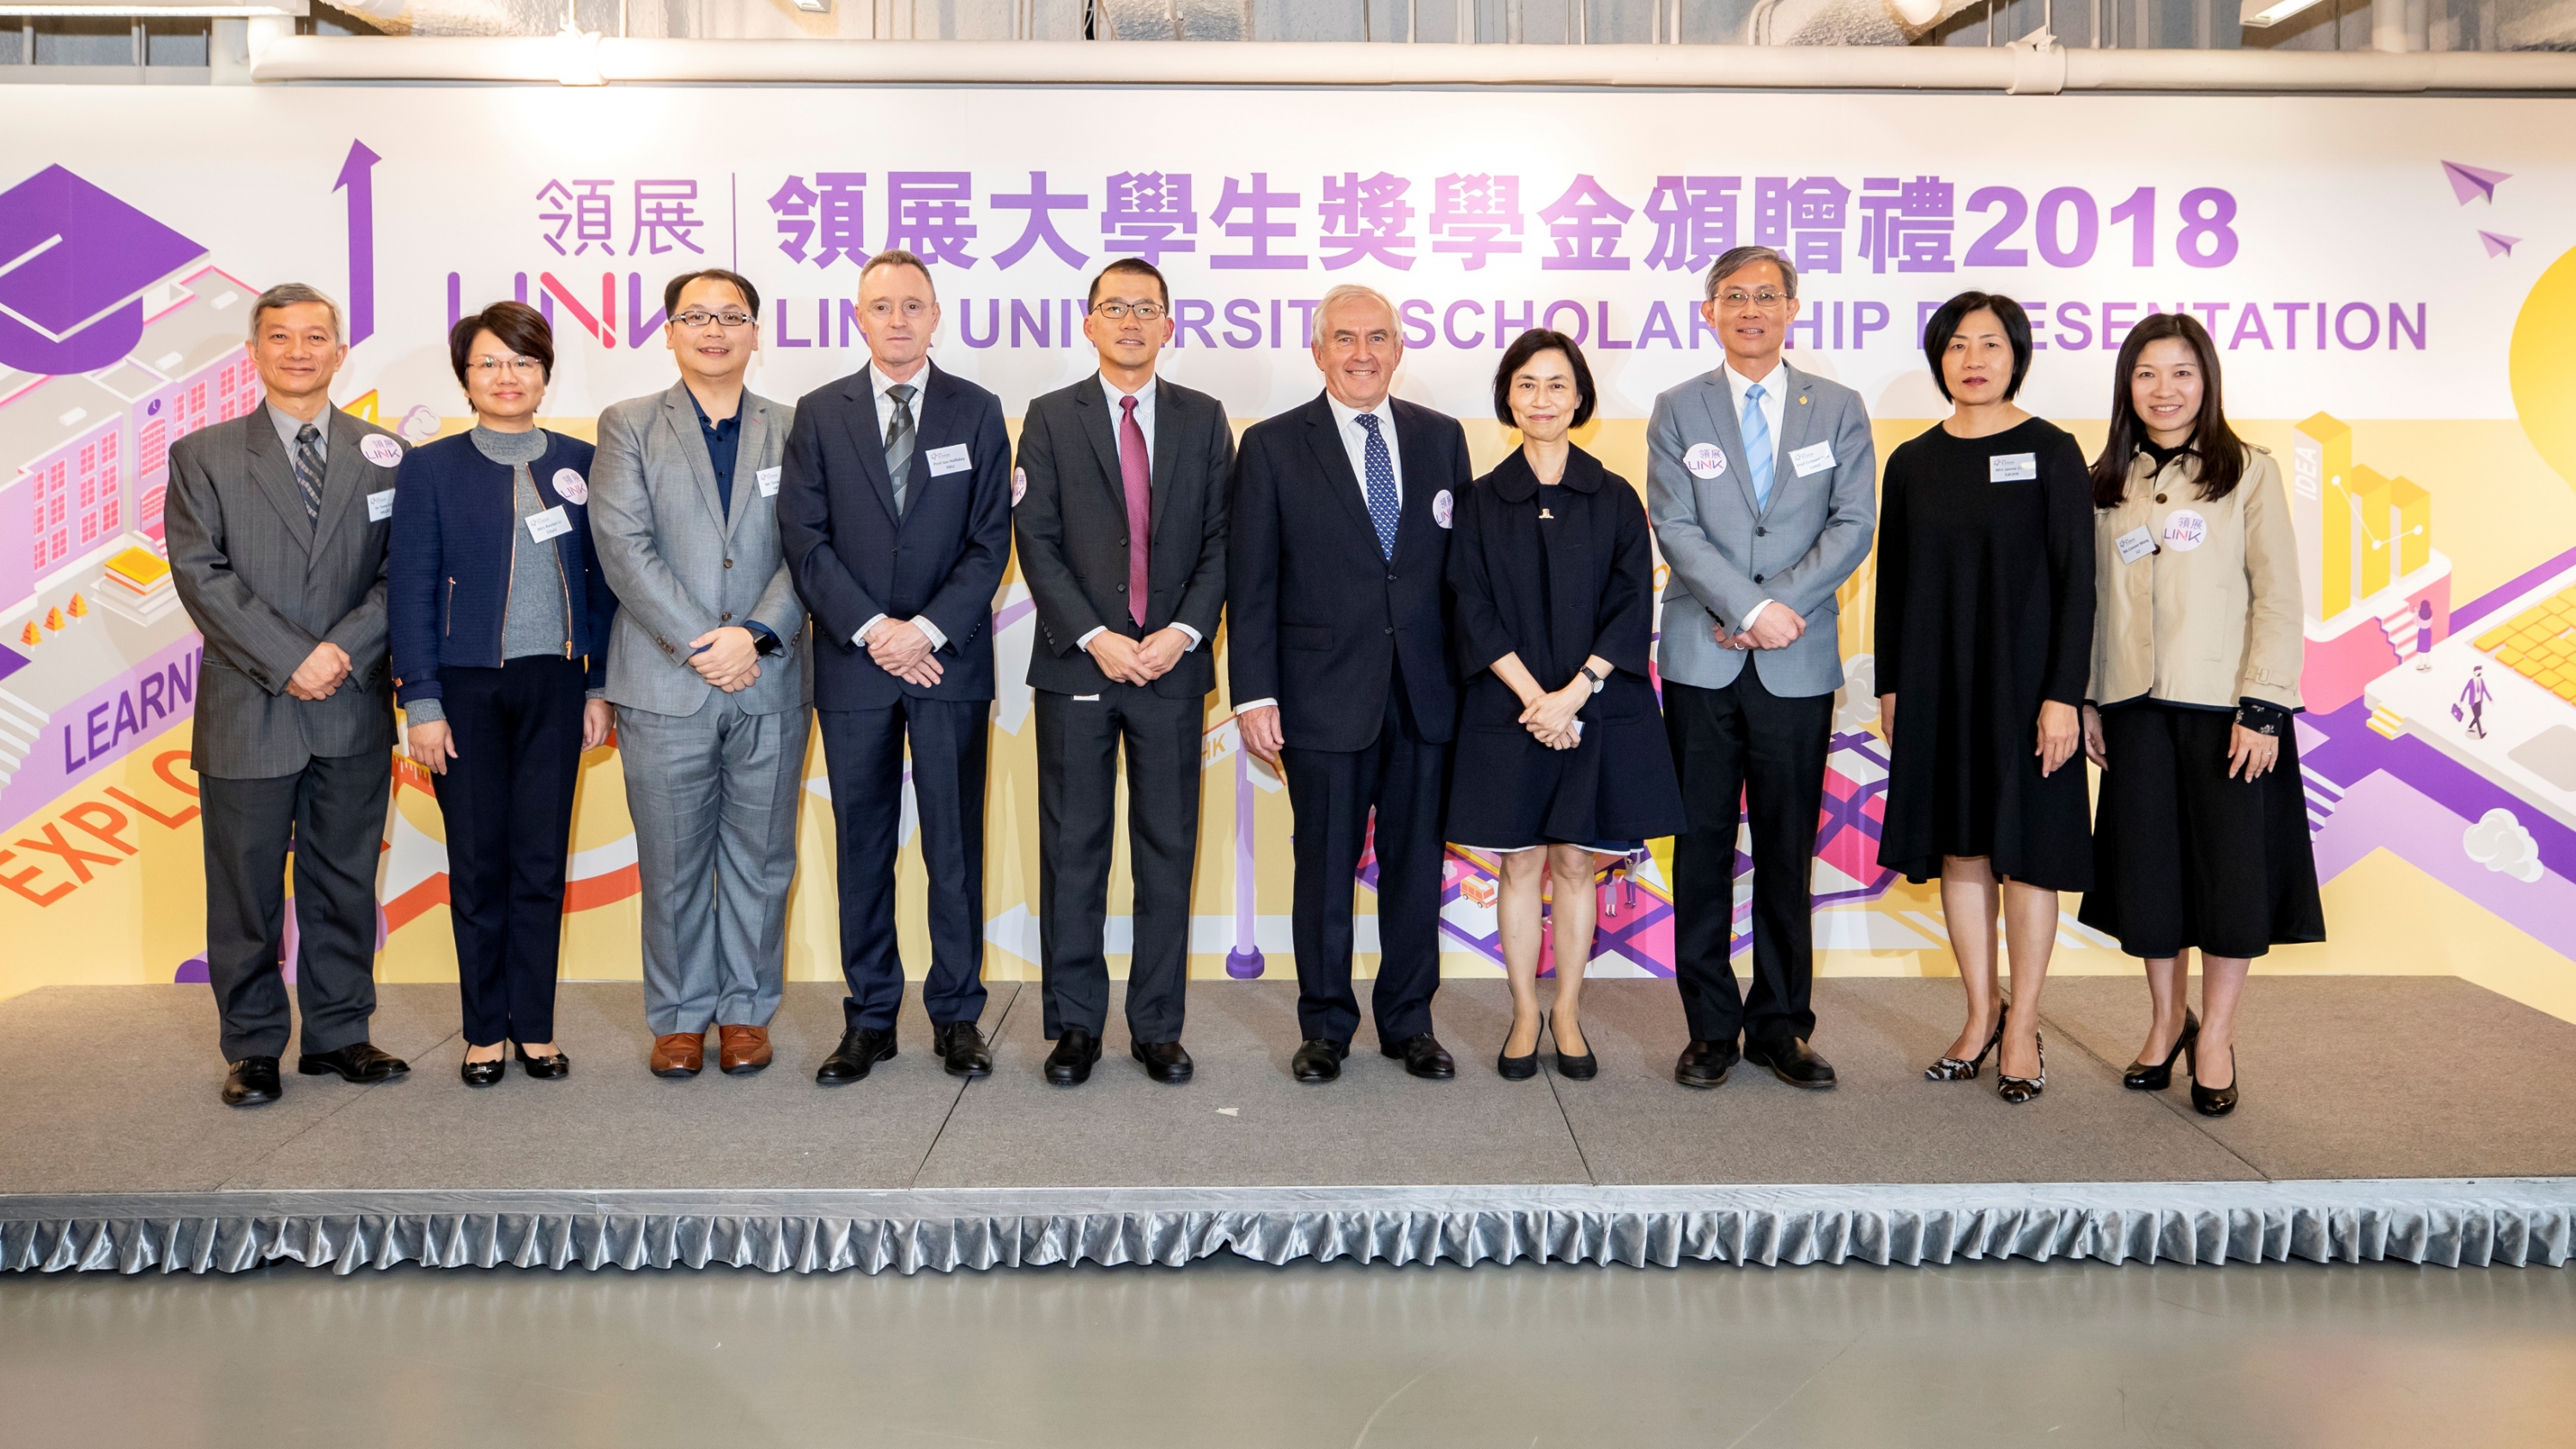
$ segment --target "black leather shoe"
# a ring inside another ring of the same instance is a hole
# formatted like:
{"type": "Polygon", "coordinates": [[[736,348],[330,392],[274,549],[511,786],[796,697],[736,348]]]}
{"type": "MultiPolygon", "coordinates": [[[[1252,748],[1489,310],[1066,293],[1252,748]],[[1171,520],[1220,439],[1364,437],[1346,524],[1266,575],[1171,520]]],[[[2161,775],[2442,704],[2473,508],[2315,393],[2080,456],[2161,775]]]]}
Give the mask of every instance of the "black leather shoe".
{"type": "Polygon", "coordinates": [[[1673,1075],[1679,1085],[1701,1089],[1711,1089],[1725,1082],[1731,1066],[1741,1058],[1734,1042],[1719,1042],[1695,1039],[1689,1042],[1677,1060],[1673,1075]]]}
{"type": "Polygon", "coordinates": [[[279,1070],[279,1058],[271,1056],[251,1056],[231,1064],[220,1092],[220,1099],[225,1105],[237,1107],[262,1105],[278,1101],[282,1093],[279,1070]]]}
{"type": "Polygon", "coordinates": [[[1785,1042],[1774,1044],[1747,1044],[1742,1058],[1751,1064],[1767,1068],[1781,1081],[1800,1088],[1829,1089],[1836,1085],[1836,1073],[1832,1066],[1812,1050],[1803,1038],[1789,1038],[1785,1042]]]}
{"type": "Polygon", "coordinates": [[[308,1076],[335,1073],[350,1083],[373,1084],[407,1073],[408,1063],[363,1041],[328,1053],[306,1053],[299,1057],[299,1073],[308,1076]]]}
{"type": "Polygon", "coordinates": [[[1498,1050],[1496,1068],[1499,1076],[1508,1081],[1525,1081],[1537,1076],[1537,1054],[1534,1048],[1531,1053],[1516,1058],[1498,1050]]]}
{"type": "Polygon", "coordinates": [[[866,1078],[874,1064],[894,1058],[897,1053],[896,1037],[893,1029],[848,1028],[837,1047],[816,1070],[815,1079],[820,1086],[840,1086],[866,1078]]]}
{"type": "Polygon", "coordinates": [[[1045,1062],[1044,1075],[1048,1085],[1069,1088],[1088,1082],[1092,1067],[1101,1059],[1102,1051],[1100,1041],[1089,1032],[1078,1028],[1064,1028],[1045,1062]]]}
{"type": "Polygon", "coordinates": [[[944,1069],[949,1075],[975,1080],[990,1075],[994,1061],[975,1021],[958,1021],[934,1026],[933,1050],[940,1058],[944,1069]]]}
{"type": "Polygon", "coordinates": [[[507,1062],[503,1057],[481,1062],[465,1061],[460,1066],[460,1079],[468,1086],[474,1088],[488,1088],[499,1084],[505,1077],[507,1062]]]}
{"type": "Polygon", "coordinates": [[[1348,1043],[1324,1039],[1308,1039],[1302,1043],[1292,1059],[1291,1068],[1295,1081],[1311,1084],[1328,1083],[1337,1080],[1340,1074],[1340,1064],[1348,1056],[1348,1043]]]}
{"type": "Polygon", "coordinates": [[[1131,1042],[1131,1056],[1143,1065],[1149,1078],[1160,1083],[1176,1085],[1188,1083],[1194,1075],[1194,1062],[1178,1041],[1157,1043],[1131,1042]]]}
{"type": "Polygon", "coordinates": [[[1449,1080],[1455,1078],[1454,1060],[1430,1032],[1423,1032],[1391,1044],[1381,1044],[1382,1056],[1403,1061],[1408,1074],[1426,1080],[1449,1080]]]}
{"type": "Polygon", "coordinates": [[[2211,1117],[2226,1116],[2234,1110],[2238,1101],[2238,1089],[2232,1044],[2229,1051],[2231,1079],[2227,1086],[2216,1088],[2204,1087],[2197,1077],[2197,1048],[2196,1043],[2191,1058],[2192,1079],[2190,1093],[2192,1104],[2199,1114],[2211,1117]]]}
{"type": "Polygon", "coordinates": [[[2129,1090],[2148,1091],[2164,1091],[2171,1085],[2174,1062],[2196,1044],[2199,1026],[2196,1016],[2187,1009],[2185,1026],[2178,1035],[2167,1056],[2158,1063],[2151,1064],[2136,1059],[2124,1070],[2122,1085],[2129,1090]]]}
{"type": "Polygon", "coordinates": [[[560,1050],[545,1056],[530,1056],[522,1046],[513,1042],[513,1054],[529,1078],[544,1080],[560,1080],[569,1076],[569,1056],[560,1050]]]}

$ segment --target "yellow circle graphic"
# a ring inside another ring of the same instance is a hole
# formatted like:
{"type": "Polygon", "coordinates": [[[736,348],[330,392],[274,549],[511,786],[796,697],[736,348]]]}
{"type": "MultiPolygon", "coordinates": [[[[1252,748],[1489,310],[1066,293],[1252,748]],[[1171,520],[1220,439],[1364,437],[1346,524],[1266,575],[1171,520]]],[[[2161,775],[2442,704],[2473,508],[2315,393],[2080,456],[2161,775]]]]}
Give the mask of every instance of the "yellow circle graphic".
{"type": "Polygon", "coordinates": [[[2509,353],[2509,376],[2520,424],[2536,449],[2570,486],[2576,486],[2576,249],[2569,250],[2542,275],[2525,301],[2513,331],[2509,353]]]}

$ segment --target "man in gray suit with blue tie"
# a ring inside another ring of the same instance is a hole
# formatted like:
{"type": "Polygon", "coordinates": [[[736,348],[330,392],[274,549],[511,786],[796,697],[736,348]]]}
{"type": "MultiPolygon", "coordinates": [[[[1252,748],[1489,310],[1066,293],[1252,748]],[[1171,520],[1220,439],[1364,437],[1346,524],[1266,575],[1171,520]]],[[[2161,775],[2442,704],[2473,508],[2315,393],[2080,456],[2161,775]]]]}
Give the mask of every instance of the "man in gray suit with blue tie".
{"type": "Polygon", "coordinates": [[[1658,651],[1667,727],[1687,806],[1689,829],[1675,841],[1676,975],[1692,1038],[1675,1066],[1683,1086],[1716,1087],[1739,1056],[1799,1087],[1832,1087],[1834,1069],[1813,1051],[1811,871],[1835,693],[1842,681],[1835,592],[1870,551],[1875,515],[1875,451],[1867,411],[1856,392],[1786,365],[1780,351],[1799,306],[1795,265],[1770,247],[1739,246],[1719,257],[1708,272],[1702,317],[1726,349],[1722,367],[1660,394],[1649,425],[1649,514],[1671,576],[1665,590],[1658,651]],[[1730,960],[1739,797],[1746,803],[1755,871],[1753,985],[1740,996],[1730,960]]]}
{"type": "Polygon", "coordinates": [[[677,277],[666,288],[666,336],[682,377],[664,392],[618,403],[601,414],[588,510],[597,554],[620,604],[609,646],[606,697],[615,705],[641,884],[645,994],[655,1075],[685,1080],[702,1071],[707,1028],[719,1028],[719,1067],[728,1074],[756,1073],[773,1059],[766,1030],[782,999],[784,934],[811,695],[804,659],[805,611],[784,561],[775,503],[792,409],[749,392],[744,379],[757,350],[759,295],[750,281],[728,271],[708,270],[677,277]]]}

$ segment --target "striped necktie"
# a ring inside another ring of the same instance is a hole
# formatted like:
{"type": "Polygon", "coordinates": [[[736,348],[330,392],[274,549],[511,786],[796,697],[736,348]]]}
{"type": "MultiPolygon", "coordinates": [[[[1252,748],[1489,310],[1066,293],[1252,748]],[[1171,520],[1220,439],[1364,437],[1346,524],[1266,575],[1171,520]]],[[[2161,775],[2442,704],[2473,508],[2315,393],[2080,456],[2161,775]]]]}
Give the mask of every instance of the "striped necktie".
{"type": "Polygon", "coordinates": [[[887,395],[894,400],[894,409],[887,426],[884,444],[885,462],[894,497],[897,516],[901,517],[906,510],[909,468],[915,451],[915,423],[909,404],[916,391],[914,385],[899,383],[887,387],[887,395]]]}
{"type": "Polygon", "coordinates": [[[320,432],[314,424],[306,423],[299,428],[296,437],[297,445],[293,466],[294,475],[310,521],[317,521],[321,505],[321,490],[325,469],[320,447],[320,432]]]}

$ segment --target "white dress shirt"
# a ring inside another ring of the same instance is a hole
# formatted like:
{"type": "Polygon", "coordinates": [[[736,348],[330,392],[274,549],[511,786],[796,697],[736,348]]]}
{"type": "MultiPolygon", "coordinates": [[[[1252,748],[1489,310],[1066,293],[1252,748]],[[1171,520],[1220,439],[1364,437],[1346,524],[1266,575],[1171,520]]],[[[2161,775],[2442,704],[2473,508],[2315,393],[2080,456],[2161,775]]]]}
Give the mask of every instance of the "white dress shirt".
{"type": "MultiPolygon", "coordinates": [[[[887,390],[897,383],[875,366],[872,360],[866,369],[877,415],[877,438],[880,448],[895,415],[896,401],[887,390]]],[[[926,464],[922,463],[919,441],[926,400],[928,365],[926,361],[907,382],[916,389],[909,402],[915,440],[915,467],[923,470],[919,476],[926,476],[926,464]]],[[[943,632],[927,617],[910,620],[929,640],[934,652],[949,642],[943,632]]],[[[865,648],[867,634],[890,616],[881,613],[870,618],[854,634],[852,643],[865,648]]]]}
{"type": "MultiPolygon", "coordinates": [[[[1110,411],[1111,432],[1123,451],[1123,400],[1132,395],[1135,399],[1134,418],[1144,438],[1149,476],[1154,455],[1156,387],[1152,378],[1134,394],[1123,392],[1103,372],[1097,376],[1110,411]]],[[[1192,651],[1203,641],[1199,632],[1187,624],[1175,620],[1168,626],[1183,633],[1189,640],[1184,652],[1192,651]]],[[[1078,638],[1076,646],[1088,654],[1093,638],[1107,631],[1106,626],[1096,626],[1078,638]]],[[[1131,528],[1139,526],[1131,519],[1131,528]]],[[[1143,526],[1150,528],[1150,520],[1143,526]]]]}
{"type": "MultiPolygon", "coordinates": [[[[1369,433],[1356,422],[1364,411],[1351,408],[1327,392],[1326,397],[1354,474],[1359,484],[1364,515],[1368,509],[1367,470],[1366,458],[1369,433]]],[[[1382,399],[1364,414],[1379,419],[1378,435],[1384,440],[1396,491],[1400,514],[1402,494],[1402,467],[1390,397],[1382,399]]],[[[1240,703],[1236,708],[1237,715],[1253,709],[1278,706],[1274,697],[1240,703]]]]}
{"type": "MultiPolygon", "coordinates": [[[[1765,389],[1759,405],[1774,446],[1774,490],[1778,487],[1778,450],[1783,440],[1784,396],[1787,380],[1785,362],[1776,359],[1771,371],[1760,379],[1747,379],[1732,366],[1731,360],[1721,365],[1721,371],[1729,391],[1732,416],[1738,421],[1741,444],[1741,424],[1747,391],[1758,381],[1765,389]]],[[[1774,601],[1766,599],[1756,605],[1739,624],[1738,632],[1749,630],[1760,614],[1774,601]]]]}

